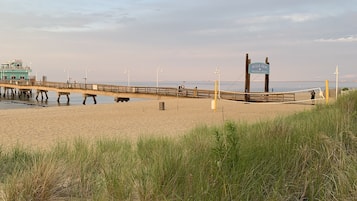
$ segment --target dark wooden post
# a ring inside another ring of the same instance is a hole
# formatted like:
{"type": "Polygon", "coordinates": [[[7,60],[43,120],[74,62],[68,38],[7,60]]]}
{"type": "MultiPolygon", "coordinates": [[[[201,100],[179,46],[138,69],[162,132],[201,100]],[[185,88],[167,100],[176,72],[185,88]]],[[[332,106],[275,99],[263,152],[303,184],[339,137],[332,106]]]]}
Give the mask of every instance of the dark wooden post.
{"type": "MultiPolygon", "coordinates": [[[[245,83],[245,93],[249,93],[250,91],[250,79],[249,68],[250,60],[248,54],[246,54],[246,68],[245,83]]],[[[249,95],[247,94],[245,94],[245,101],[248,102],[249,100],[249,95]]]]}
{"type": "MultiPolygon", "coordinates": [[[[265,92],[269,92],[269,74],[265,74],[265,92]]],[[[268,58],[267,56],[265,62],[265,63],[269,65],[268,58]]]]}

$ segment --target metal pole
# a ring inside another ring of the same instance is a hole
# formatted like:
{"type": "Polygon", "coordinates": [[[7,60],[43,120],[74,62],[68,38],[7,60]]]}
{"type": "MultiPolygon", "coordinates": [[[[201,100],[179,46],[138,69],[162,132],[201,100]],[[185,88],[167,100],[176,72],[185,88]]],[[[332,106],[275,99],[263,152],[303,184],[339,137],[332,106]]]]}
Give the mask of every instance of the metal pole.
{"type": "Polygon", "coordinates": [[[218,82],[216,79],[215,83],[215,87],[214,100],[214,112],[216,112],[217,106],[217,101],[218,87],[218,82]]]}
{"type": "Polygon", "coordinates": [[[126,69],[124,73],[127,74],[127,86],[130,86],[130,70],[128,69],[126,69]]]}
{"type": "Polygon", "coordinates": [[[159,67],[157,67],[157,71],[156,72],[157,74],[156,79],[157,77],[156,82],[156,86],[158,89],[159,85],[159,67]]]}
{"type": "Polygon", "coordinates": [[[156,72],[156,92],[158,95],[159,90],[158,86],[159,88],[159,67],[157,67],[156,72]]]}
{"type": "Polygon", "coordinates": [[[88,75],[88,70],[86,67],[85,72],[85,79],[84,77],[85,83],[85,90],[86,88],[88,75]]]}
{"type": "Polygon", "coordinates": [[[157,74],[156,79],[157,77],[156,82],[156,86],[158,89],[159,85],[159,72],[162,72],[162,69],[159,67],[157,67],[157,73],[156,71],[157,74]]]}
{"type": "Polygon", "coordinates": [[[338,82],[339,75],[338,77],[339,74],[338,65],[336,67],[336,73],[335,71],[336,77],[336,101],[338,97],[338,84],[339,80],[338,82]]]}
{"type": "Polygon", "coordinates": [[[64,68],[64,72],[67,73],[67,81],[65,82],[69,83],[70,82],[69,78],[70,80],[69,70],[65,69],[64,68]]]}
{"type": "Polygon", "coordinates": [[[325,89],[326,87],[326,93],[325,91],[326,95],[325,93],[326,99],[326,104],[328,104],[329,100],[329,83],[327,79],[325,82],[325,87],[326,85],[325,89]]]}
{"type": "Polygon", "coordinates": [[[128,70],[128,76],[127,74],[128,78],[128,84],[126,85],[130,86],[130,70],[128,70]]]}

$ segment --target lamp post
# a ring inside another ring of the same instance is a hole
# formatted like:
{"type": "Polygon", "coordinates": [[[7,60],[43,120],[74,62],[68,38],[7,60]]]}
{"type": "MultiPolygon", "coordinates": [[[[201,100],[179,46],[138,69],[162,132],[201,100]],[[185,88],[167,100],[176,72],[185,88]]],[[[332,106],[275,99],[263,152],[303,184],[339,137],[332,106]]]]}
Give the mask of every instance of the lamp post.
{"type": "Polygon", "coordinates": [[[156,90],[158,95],[159,89],[159,72],[163,72],[162,68],[158,67],[157,66],[156,73],[156,90]]]}
{"type": "Polygon", "coordinates": [[[30,80],[31,77],[32,79],[32,80],[36,81],[36,80],[36,77],[33,77],[37,75],[35,74],[34,76],[32,69],[32,63],[30,60],[29,65],[30,66],[26,66],[27,76],[27,80],[30,80]],[[31,76],[29,74],[30,72],[31,76]],[[34,78],[35,78],[34,80],[33,78],[34,78]]]}
{"type": "Polygon", "coordinates": [[[125,74],[127,74],[127,86],[130,86],[130,69],[126,69],[124,73],[125,74]]]}
{"type": "Polygon", "coordinates": [[[88,76],[88,70],[86,67],[85,71],[85,75],[84,79],[85,85],[85,90],[86,88],[88,76]]]}
{"type": "Polygon", "coordinates": [[[338,64],[336,67],[336,70],[334,74],[336,75],[336,99],[337,101],[338,93],[338,84],[339,80],[338,82],[339,77],[338,74],[339,76],[338,64]]]}
{"type": "Polygon", "coordinates": [[[163,73],[161,72],[163,72],[162,68],[158,67],[156,73],[157,73],[156,86],[158,89],[159,85],[159,72],[163,73]]]}
{"type": "Polygon", "coordinates": [[[215,73],[216,74],[218,75],[218,98],[220,99],[221,98],[220,93],[220,78],[221,80],[220,76],[221,78],[221,73],[220,68],[217,67],[215,73]]]}
{"type": "Polygon", "coordinates": [[[65,82],[70,83],[70,77],[69,70],[64,69],[64,72],[67,72],[67,81],[65,82]]]}

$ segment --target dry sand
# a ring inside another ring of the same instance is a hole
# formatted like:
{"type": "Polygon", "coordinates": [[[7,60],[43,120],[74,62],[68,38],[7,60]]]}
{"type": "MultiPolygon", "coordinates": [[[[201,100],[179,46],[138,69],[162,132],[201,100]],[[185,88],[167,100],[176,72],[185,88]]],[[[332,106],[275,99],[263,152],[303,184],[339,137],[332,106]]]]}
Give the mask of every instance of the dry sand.
{"type": "Polygon", "coordinates": [[[28,148],[41,149],[50,147],[61,141],[70,141],[80,136],[86,139],[110,138],[117,137],[134,141],[141,136],[162,136],[175,137],[183,135],[197,126],[206,125],[210,126],[219,125],[228,120],[251,123],[257,121],[269,119],[279,116],[291,114],[300,111],[311,109],[313,106],[309,104],[246,104],[242,102],[226,101],[222,100],[218,101],[218,106],[215,112],[211,107],[211,99],[173,99],[152,100],[137,102],[73,106],[38,108],[2,110],[0,114],[2,121],[0,135],[0,143],[4,149],[20,144],[28,148]],[[165,106],[165,110],[159,110],[159,102],[164,102],[165,106]]]}

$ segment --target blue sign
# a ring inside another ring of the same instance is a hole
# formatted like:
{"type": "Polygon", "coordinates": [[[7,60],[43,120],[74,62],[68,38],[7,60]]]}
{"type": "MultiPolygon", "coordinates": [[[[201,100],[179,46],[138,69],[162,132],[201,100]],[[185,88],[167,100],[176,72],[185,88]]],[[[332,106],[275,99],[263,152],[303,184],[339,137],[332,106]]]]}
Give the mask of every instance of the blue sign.
{"type": "Polygon", "coordinates": [[[269,64],[263,63],[252,63],[250,64],[249,65],[249,66],[248,70],[249,74],[269,74],[270,70],[270,68],[269,64]]]}

